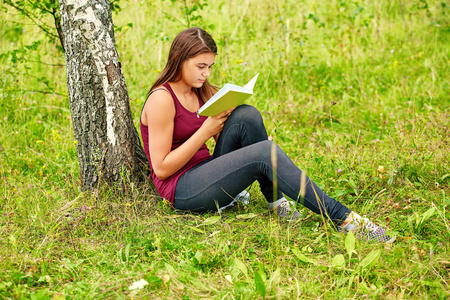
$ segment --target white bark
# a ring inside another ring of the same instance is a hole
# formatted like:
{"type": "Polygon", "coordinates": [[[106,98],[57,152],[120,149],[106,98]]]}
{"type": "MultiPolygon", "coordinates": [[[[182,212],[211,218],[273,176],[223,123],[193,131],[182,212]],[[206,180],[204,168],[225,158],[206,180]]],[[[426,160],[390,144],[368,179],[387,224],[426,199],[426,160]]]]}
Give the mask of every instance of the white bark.
{"type": "Polygon", "coordinates": [[[78,153],[80,165],[80,171],[84,186],[88,188],[95,186],[102,175],[109,181],[116,181],[120,179],[120,173],[124,167],[135,173],[139,173],[147,164],[145,155],[141,146],[137,132],[133,124],[130,111],[128,94],[115,45],[114,33],[109,0],[60,0],[60,7],[62,22],[62,28],[65,35],[65,47],[68,91],[75,137],[78,142],[78,153]]]}
{"type": "MultiPolygon", "coordinates": [[[[95,66],[100,77],[101,78],[105,96],[107,128],[107,137],[113,148],[116,144],[116,139],[113,126],[114,115],[113,114],[114,107],[113,103],[114,97],[114,93],[110,87],[105,66],[110,64],[118,62],[117,56],[115,54],[115,45],[114,41],[107,33],[104,29],[101,22],[95,14],[92,7],[88,6],[88,0],[67,0],[67,5],[76,4],[79,6],[85,6],[85,9],[74,15],[74,22],[81,21],[80,30],[86,41],[95,41],[87,44],[89,51],[93,54],[95,66]],[[112,58],[116,58],[113,63],[112,58]]],[[[95,8],[100,11],[102,10],[102,6],[96,3],[95,8]]]]}

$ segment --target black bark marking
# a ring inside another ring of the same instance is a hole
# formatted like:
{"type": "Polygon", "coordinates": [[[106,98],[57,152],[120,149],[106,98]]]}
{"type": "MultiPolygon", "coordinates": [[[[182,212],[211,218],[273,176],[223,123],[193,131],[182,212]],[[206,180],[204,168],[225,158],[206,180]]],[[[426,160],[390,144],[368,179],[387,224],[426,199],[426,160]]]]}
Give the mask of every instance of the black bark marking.
{"type": "Polygon", "coordinates": [[[105,67],[107,75],[108,83],[111,85],[117,78],[117,74],[116,67],[112,61],[109,61],[111,62],[107,65],[105,67]]]}

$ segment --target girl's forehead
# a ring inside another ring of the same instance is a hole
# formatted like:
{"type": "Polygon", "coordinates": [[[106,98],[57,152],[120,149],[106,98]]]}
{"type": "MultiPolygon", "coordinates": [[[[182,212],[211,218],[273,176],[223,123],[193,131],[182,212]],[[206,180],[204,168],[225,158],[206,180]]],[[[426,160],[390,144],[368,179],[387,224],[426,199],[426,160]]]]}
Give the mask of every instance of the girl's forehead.
{"type": "Polygon", "coordinates": [[[216,55],[213,53],[203,53],[188,59],[194,63],[201,63],[210,65],[214,63],[216,55]]]}

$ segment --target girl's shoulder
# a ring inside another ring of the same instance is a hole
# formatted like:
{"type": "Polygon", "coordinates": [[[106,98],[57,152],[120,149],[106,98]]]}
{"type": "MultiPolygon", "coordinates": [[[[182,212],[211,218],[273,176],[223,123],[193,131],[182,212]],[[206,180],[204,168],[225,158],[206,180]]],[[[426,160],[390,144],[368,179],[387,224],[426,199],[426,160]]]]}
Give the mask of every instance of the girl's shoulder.
{"type": "Polygon", "coordinates": [[[170,115],[170,116],[175,114],[175,107],[174,102],[172,96],[170,92],[165,86],[159,86],[154,89],[150,91],[144,104],[141,113],[141,121],[144,125],[148,126],[148,116],[156,114],[162,116],[170,115]]]}
{"type": "Polygon", "coordinates": [[[168,86],[168,84],[164,84],[155,88],[149,92],[147,99],[152,95],[155,94],[162,95],[160,94],[166,93],[170,95],[171,94],[167,86],[168,86]],[[161,91],[163,92],[160,92],[161,91]]]}
{"type": "Polygon", "coordinates": [[[147,97],[146,102],[143,107],[148,107],[150,103],[154,105],[158,106],[164,103],[168,104],[169,103],[173,103],[173,101],[172,94],[170,90],[170,86],[166,84],[155,87],[153,90],[152,89],[149,93],[147,97]]]}

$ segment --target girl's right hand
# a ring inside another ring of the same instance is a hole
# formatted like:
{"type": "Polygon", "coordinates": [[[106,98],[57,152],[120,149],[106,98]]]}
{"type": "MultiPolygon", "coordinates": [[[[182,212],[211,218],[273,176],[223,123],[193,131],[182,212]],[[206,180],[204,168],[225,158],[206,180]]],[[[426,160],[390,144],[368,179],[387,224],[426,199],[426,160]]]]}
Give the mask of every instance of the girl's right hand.
{"type": "Polygon", "coordinates": [[[208,138],[214,136],[222,131],[224,126],[225,121],[226,121],[231,113],[234,109],[235,108],[232,108],[216,115],[212,117],[208,117],[201,127],[201,129],[205,131],[205,134],[209,135],[208,136],[208,138]]]}

